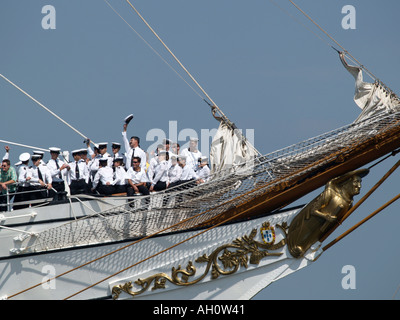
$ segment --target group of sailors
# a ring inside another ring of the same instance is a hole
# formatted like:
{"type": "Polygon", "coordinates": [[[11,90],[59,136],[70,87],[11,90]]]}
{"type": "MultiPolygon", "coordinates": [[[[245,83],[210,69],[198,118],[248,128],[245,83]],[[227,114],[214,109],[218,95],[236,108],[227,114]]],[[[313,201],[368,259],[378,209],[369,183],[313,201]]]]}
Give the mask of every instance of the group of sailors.
{"type": "MultiPolygon", "coordinates": [[[[19,156],[20,161],[16,179],[18,183],[17,191],[14,201],[14,210],[28,205],[19,206],[17,202],[36,200],[54,196],[58,193],[65,193],[65,182],[69,185],[70,195],[83,194],[99,194],[108,196],[114,194],[126,194],[130,196],[139,194],[148,196],[151,192],[165,190],[189,182],[188,185],[192,186],[208,181],[210,174],[207,157],[203,157],[197,147],[198,143],[198,138],[190,138],[189,147],[180,151],[180,145],[166,139],[158,146],[153,158],[148,162],[148,155],[139,147],[140,139],[136,136],[132,136],[128,141],[126,133],[127,123],[122,134],[125,150],[125,154],[121,152],[121,143],[112,142],[112,154],[107,152],[108,143],[98,143],[92,150],[90,140],[86,140],[87,148],[72,151],[73,161],[59,159],[61,151],[59,147],[49,147],[51,159],[47,163],[43,161],[44,151],[34,151],[32,155],[24,153],[19,156]]],[[[7,152],[3,160],[9,163],[7,148],[7,152]]]]}

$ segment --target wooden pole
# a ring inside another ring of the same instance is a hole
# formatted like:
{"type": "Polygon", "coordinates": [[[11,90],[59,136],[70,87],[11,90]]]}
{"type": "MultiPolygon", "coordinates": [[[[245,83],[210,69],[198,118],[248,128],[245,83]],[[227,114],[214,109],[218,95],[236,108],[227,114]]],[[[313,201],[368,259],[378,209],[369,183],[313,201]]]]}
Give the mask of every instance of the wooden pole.
{"type": "Polygon", "coordinates": [[[341,224],[359,207],[376,189],[400,166],[400,160],[399,160],[371,189],[351,208],[349,210],[342,218],[338,223],[337,221],[337,225],[331,229],[320,239],[320,242],[322,242],[328,238],[337,227],[341,224]]]}
{"type": "Polygon", "coordinates": [[[384,209],[393,203],[400,198],[400,194],[399,194],[385,204],[372,213],[361,221],[351,228],[335,239],[325,246],[324,246],[322,250],[325,251],[331,247],[349,234],[355,230],[360,226],[369,220],[384,209]]]}

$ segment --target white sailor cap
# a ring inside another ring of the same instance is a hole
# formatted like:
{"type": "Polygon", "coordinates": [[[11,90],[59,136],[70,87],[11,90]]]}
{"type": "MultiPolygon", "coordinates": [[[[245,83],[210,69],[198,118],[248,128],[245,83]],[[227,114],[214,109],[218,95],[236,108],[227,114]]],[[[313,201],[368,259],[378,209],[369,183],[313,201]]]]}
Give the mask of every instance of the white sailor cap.
{"type": "Polygon", "coordinates": [[[109,142],[100,142],[102,143],[98,143],[98,147],[99,149],[105,147],[107,147],[108,143],[109,142]]]}
{"type": "Polygon", "coordinates": [[[119,161],[123,162],[124,158],[122,157],[118,157],[113,160],[114,162],[119,161]]]}
{"type": "Polygon", "coordinates": [[[22,161],[20,161],[14,164],[16,166],[20,166],[22,163],[22,161]]]}
{"type": "Polygon", "coordinates": [[[203,156],[199,158],[199,162],[207,162],[208,164],[208,157],[204,156],[203,156]]]}
{"type": "Polygon", "coordinates": [[[121,144],[116,142],[112,142],[112,148],[121,148],[121,144]]]}
{"type": "Polygon", "coordinates": [[[81,153],[81,149],[78,149],[74,150],[71,152],[73,156],[74,155],[81,153]]]}
{"type": "Polygon", "coordinates": [[[99,162],[107,162],[109,158],[108,156],[104,156],[99,158],[99,162]]]}
{"type": "Polygon", "coordinates": [[[88,154],[86,153],[88,152],[86,148],[81,148],[83,149],[79,149],[79,152],[84,154],[88,154]]]}
{"type": "Polygon", "coordinates": [[[44,155],[44,152],[43,151],[35,150],[33,152],[34,155],[44,155]]]}
{"type": "Polygon", "coordinates": [[[31,156],[32,163],[33,162],[37,160],[41,159],[41,155],[37,154],[35,154],[31,156]]]}
{"type": "Polygon", "coordinates": [[[30,154],[28,153],[23,153],[19,156],[19,160],[23,162],[28,161],[30,158],[30,154]]]}
{"type": "Polygon", "coordinates": [[[51,147],[49,148],[50,152],[59,153],[61,152],[61,149],[56,147],[51,147]]]}
{"type": "Polygon", "coordinates": [[[168,152],[165,150],[159,150],[158,153],[158,155],[164,155],[168,152]]]}
{"type": "Polygon", "coordinates": [[[178,156],[178,160],[185,160],[186,162],[186,156],[180,155],[178,156]]]}
{"type": "Polygon", "coordinates": [[[199,139],[196,137],[190,137],[190,141],[196,141],[196,143],[199,139]]]}

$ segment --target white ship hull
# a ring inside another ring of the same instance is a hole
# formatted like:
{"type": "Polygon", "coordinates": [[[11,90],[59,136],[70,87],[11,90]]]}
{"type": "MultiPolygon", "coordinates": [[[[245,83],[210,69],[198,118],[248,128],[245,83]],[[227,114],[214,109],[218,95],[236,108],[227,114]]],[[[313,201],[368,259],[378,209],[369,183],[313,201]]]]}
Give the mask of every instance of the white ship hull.
{"type": "Polygon", "coordinates": [[[123,299],[249,299],[272,282],[305,266],[311,262],[307,259],[292,259],[284,242],[285,238],[284,225],[289,223],[300,209],[295,209],[272,215],[216,227],[210,230],[202,229],[156,236],[145,240],[135,239],[129,241],[92,245],[73,248],[15,255],[6,252],[10,242],[14,242],[11,231],[2,229],[2,254],[0,262],[0,281],[1,285],[0,294],[3,298],[18,299],[110,299],[114,298],[123,299]],[[268,224],[275,232],[275,239],[267,238],[272,241],[269,245],[264,241],[260,230],[268,224]],[[204,257],[212,258],[214,253],[217,264],[204,262],[204,257]],[[139,279],[146,280],[143,286],[134,283],[139,279]],[[177,272],[175,278],[172,270],[182,270],[184,273],[177,272]],[[118,249],[115,253],[99,258],[118,249]],[[127,290],[129,281],[133,285],[127,290]],[[244,240],[239,245],[238,239],[244,240]]]}

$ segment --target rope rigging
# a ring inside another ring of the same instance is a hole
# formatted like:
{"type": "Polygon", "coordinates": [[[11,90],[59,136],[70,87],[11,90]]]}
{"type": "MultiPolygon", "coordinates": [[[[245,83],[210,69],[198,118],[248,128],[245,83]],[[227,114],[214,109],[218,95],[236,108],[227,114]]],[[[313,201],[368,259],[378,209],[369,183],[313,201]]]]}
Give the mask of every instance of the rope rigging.
{"type": "MultiPolygon", "coordinates": [[[[111,4],[106,0],[104,0],[109,7],[141,38],[150,49],[154,52],[194,91],[211,109],[212,114],[215,119],[226,124],[232,131],[237,129],[236,125],[229,119],[217,105],[204,89],[193,76],[177,57],[161,38],[146,20],[140,13],[132,4],[129,0],[126,1],[132,9],[149,29],[158,40],[189,77],[194,83],[198,87],[205,97],[204,99],[182,76],[160,55],[139,33],[111,6],[111,4]]],[[[235,131],[238,132],[242,138],[243,142],[253,149],[258,155],[262,155],[247,139],[240,130],[235,131]]]]}
{"type": "MultiPolygon", "coordinates": [[[[363,65],[347,50],[336,40],[326,31],[313,19],[292,0],[288,1],[298,10],[309,20],[321,31],[331,40],[339,47],[341,48],[347,57],[348,57],[370,76],[374,81],[380,84],[391,94],[399,99],[395,93],[385,84],[369,70],[363,65]]],[[[332,49],[339,53],[340,51],[323,39],[318,35],[311,30],[305,27],[315,35],[321,40],[328,44],[332,49]]],[[[273,0],[269,0],[272,2],[279,7],[278,5],[273,2],[273,0]]],[[[286,14],[291,15],[286,12],[286,14]]],[[[284,11],[283,9],[280,10],[284,11]]],[[[301,22],[296,21],[299,23],[301,22]]]]}
{"type": "MultiPolygon", "coordinates": [[[[52,115],[70,128],[86,140],[89,138],[75,128],[60,117],[36,99],[29,94],[14,83],[3,75],[1,73],[0,76],[1,77],[6,81],[17,89],[21,92],[26,96],[32,100],[38,105],[48,112],[52,115]]],[[[92,141],[90,142],[94,144],[94,142],[92,141]]]]}

